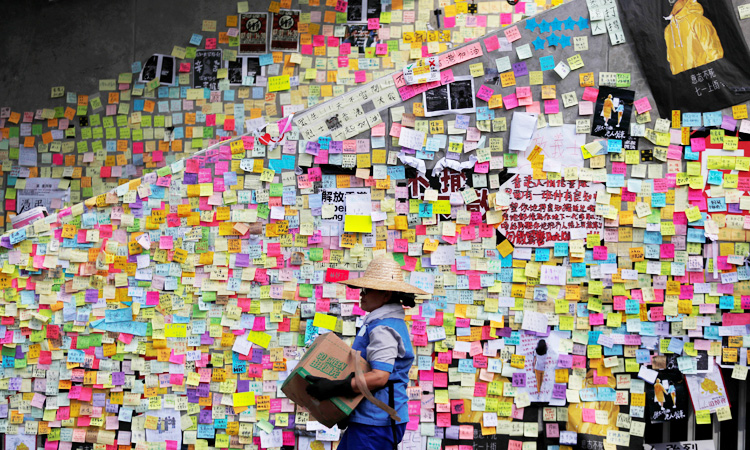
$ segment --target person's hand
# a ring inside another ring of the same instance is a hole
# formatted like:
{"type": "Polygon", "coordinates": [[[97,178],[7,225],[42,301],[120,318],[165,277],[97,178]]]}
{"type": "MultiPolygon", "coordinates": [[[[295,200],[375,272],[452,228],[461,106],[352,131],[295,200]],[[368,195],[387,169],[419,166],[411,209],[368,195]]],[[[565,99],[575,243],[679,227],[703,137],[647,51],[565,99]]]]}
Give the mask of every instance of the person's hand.
{"type": "Polygon", "coordinates": [[[335,397],[354,397],[357,395],[353,390],[351,386],[351,381],[354,377],[354,373],[351,373],[348,377],[342,380],[333,380],[321,377],[310,375],[308,375],[304,378],[311,384],[306,387],[307,393],[318,400],[326,400],[335,397]]]}

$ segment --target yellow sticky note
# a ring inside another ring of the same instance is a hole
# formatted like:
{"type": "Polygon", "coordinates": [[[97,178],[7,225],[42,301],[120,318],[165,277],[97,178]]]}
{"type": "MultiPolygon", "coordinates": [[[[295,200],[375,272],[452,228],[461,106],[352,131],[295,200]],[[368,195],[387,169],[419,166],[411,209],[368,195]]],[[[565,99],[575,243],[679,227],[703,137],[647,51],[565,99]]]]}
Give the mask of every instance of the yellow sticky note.
{"type": "Polygon", "coordinates": [[[283,76],[269,77],[268,80],[268,86],[269,92],[275,92],[279,91],[288,90],[291,88],[290,83],[290,77],[287,75],[281,75],[283,76]]]}
{"type": "Polygon", "coordinates": [[[696,422],[698,424],[710,424],[711,422],[710,410],[705,409],[707,410],[698,410],[695,412],[696,422]]]}
{"type": "Polygon", "coordinates": [[[372,221],[371,216],[357,215],[345,215],[345,232],[351,232],[372,233],[372,221]]]}
{"type": "Polygon", "coordinates": [[[336,317],[321,313],[316,313],[314,317],[313,325],[322,328],[330,330],[334,330],[336,326],[336,321],[337,321],[336,317]]]}
{"type": "Polygon", "coordinates": [[[470,67],[470,72],[472,77],[479,77],[484,75],[484,68],[483,63],[477,63],[475,64],[471,64],[470,67]]]}
{"type": "Polygon", "coordinates": [[[503,257],[505,257],[511,253],[512,253],[514,248],[510,241],[506,239],[502,242],[496,246],[497,249],[503,257]]]}
{"type": "Polygon", "coordinates": [[[233,393],[233,406],[250,406],[255,405],[255,396],[254,392],[243,392],[239,393],[233,393]]]}
{"type": "Polygon", "coordinates": [[[250,331],[247,339],[251,342],[264,348],[267,348],[270,343],[271,336],[267,334],[262,332],[250,331]]]}
{"type": "Polygon", "coordinates": [[[186,324],[165,324],[165,337],[184,338],[186,337],[186,324]]]}

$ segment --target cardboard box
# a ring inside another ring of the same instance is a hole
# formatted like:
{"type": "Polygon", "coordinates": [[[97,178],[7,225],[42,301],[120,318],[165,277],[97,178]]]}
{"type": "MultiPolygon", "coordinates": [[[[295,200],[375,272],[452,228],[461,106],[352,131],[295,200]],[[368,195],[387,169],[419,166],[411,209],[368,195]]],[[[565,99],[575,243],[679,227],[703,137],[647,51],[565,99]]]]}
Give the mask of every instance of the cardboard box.
{"type": "MultiPolygon", "coordinates": [[[[348,345],[332,332],[318,336],[298,364],[284,382],[281,389],[287,397],[297,404],[301,405],[308,409],[313,418],[329,428],[347,417],[364,397],[361,394],[353,398],[334,397],[328,400],[320,401],[308,395],[305,388],[310,384],[304,377],[310,375],[339,380],[346,378],[354,371],[354,358],[348,345]]],[[[364,373],[370,371],[370,367],[366,360],[360,356],[359,360],[364,373]]]]}

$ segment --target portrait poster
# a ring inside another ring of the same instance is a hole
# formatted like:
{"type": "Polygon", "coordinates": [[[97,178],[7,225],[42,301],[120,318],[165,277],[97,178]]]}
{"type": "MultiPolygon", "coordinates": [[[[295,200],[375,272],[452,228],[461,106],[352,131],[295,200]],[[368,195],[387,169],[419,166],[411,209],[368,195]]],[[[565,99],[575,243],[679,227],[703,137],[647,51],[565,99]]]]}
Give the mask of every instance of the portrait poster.
{"type": "Polygon", "coordinates": [[[685,379],[680,371],[675,368],[660,371],[653,385],[646,383],[646,407],[649,421],[653,423],[687,419],[689,404],[688,395],[685,379]]]}
{"type": "Polygon", "coordinates": [[[265,54],[268,50],[267,46],[268,30],[268,13],[245,13],[239,15],[240,30],[239,37],[239,54],[249,54],[258,53],[265,54]]]}
{"type": "Polygon", "coordinates": [[[270,51],[282,51],[295,52],[299,51],[299,27],[300,11],[296,10],[281,10],[280,12],[272,14],[270,51]]]}
{"type": "Polygon", "coordinates": [[[193,86],[196,88],[207,88],[211,90],[218,90],[218,71],[222,66],[222,50],[197,50],[193,69],[193,86]]]}
{"type": "Polygon", "coordinates": [[[632,38],[641,66],[662,117],[671,117],[672,110],[699,112],[715,111],[750,100],[750,56],[747,45],[735,16],[735,10],[730,0],[620,0],[620,11],[632,38]]]}
{"type": "Polygon", "coordinates": [[[630,120],[635,95],[634,91],[608,87],[600,87],[594,114],[592,133],[593,136],[597,136],[604,137],[608,139],[618,139],[623,140],[628,137],[630,120]]]}

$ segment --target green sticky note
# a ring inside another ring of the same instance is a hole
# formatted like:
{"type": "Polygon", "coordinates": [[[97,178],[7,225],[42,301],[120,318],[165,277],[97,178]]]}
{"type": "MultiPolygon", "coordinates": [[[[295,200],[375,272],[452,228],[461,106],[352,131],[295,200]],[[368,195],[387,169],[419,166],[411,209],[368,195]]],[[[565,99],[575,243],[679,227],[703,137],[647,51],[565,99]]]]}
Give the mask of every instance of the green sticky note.
{"type": "Polygon", "coordinates": [[[504,161],[504,167],[517,167],[517,154],[515,153],[505,153],[504,155],[503,153],[504,161]]]}
{"type": "Polygon", "coordinates": [[[299,284],[299,296],[301,297],[308,298],[312,297],[313,293],[313,288],[311,284],[299,284]]]}
{"type": "Polygon", "coordinates": [[[308,258],[309,256],[310,261],[317,262],[322,261],[323,257],[323,250],[324,249],[315,247],[316,248],[310,248],[308,258]]]}
{"type": "Polygon", "coordinates": [[[281,183],[271,183],[269,192],[269,196],[272,197],[282,197],[283,193],[283,184],[281,183]]]}

